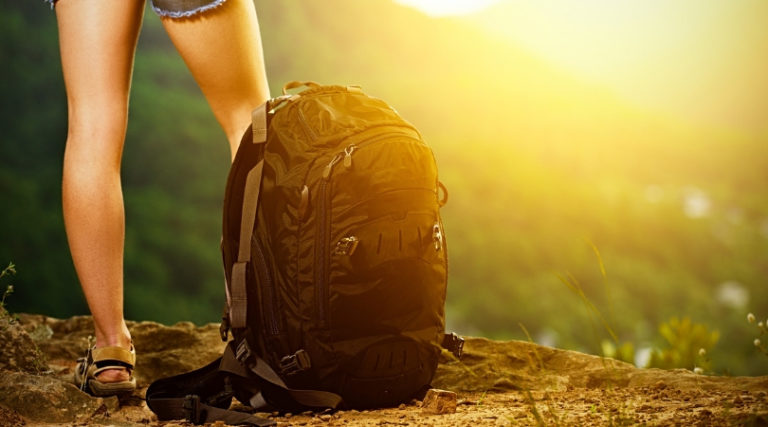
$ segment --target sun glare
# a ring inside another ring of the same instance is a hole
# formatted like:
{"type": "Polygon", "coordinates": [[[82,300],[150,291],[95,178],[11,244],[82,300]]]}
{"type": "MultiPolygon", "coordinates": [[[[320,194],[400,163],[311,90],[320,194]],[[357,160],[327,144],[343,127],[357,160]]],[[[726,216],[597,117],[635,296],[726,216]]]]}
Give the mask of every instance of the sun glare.
{"type": "Polygon", "coordinates": [[[492,11],[466,16],[484,31],[501,36],[545,59],[589,80],[608,86],[622,96],[645,106],[702,121],[723,121],[741,126],[765,129],[768,81],[763,77],[768,69],[768,29],[764,22],[768,12],[768,2],[756,0],[725,1],[713,0],[626,0],[552,0],[518,1],[505,0],[497,3],[492,11]]]}
{"type": "Polygon", "coordinates": [[[500,0],[394,0],[398,3],[416,8],[430,16],[436,17],[454,15],[463,15],[481,10],[499,1],[500,0]]]}

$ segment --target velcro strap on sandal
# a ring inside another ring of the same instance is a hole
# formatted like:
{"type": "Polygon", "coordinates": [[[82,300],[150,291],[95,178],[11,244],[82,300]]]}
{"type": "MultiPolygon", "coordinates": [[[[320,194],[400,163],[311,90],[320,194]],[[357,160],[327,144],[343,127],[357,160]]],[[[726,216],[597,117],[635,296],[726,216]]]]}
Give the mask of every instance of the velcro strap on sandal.
{"type": "Polygon", "coordinates": [[[125,349],[121,347],[102,347],[92,349],[92,356],[94,363],[98,366],[103,364],[99,362],[119,362],[119,365],[129,365],[125,367],[133,368],[135,365],[135,351],[131,350],[131,351],[125,349]]]}

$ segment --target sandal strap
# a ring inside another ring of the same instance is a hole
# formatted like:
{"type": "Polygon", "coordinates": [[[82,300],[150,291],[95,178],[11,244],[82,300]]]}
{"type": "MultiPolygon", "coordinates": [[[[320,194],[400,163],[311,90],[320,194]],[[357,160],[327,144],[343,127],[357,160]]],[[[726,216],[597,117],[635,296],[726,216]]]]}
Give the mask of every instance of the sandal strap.
{"type": "Polygon", "coordinates": [[[98,376],[101,372],[108,370],[126,370],[130,376],[131,372],[132,371],[128,367],[121,365],[106,365],[93,370],[90,374],[90,376],[94,377],[98,376]]]}
{"type": "Polygon", "coordinates": [[[98,362],[114,361],[119,363],[116,363],[122,367],[126,367],[133,368],[135,365],[136,356],[135,355],[135,349],[131,345],[131,350],[127,350],[121,347],[115,347],[106,347],[94,348],[92,351],[92,360],[99,365],[104,365],[98,362]]]}

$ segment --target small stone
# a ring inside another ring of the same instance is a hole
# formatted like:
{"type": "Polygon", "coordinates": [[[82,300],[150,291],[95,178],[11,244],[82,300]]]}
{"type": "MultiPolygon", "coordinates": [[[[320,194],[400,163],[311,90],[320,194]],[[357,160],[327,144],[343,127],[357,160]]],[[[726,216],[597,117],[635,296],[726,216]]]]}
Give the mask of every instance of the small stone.
{"type": "Polygon", "coordinates": [[[427,393],[422,404],[422,413],[429,414],[447,414],[456,412],[457,401],[457,397],[456,393],[449,391],[437,389],[430,389],[427,393]]]}
{"type": "Polygon", "coordinates": [[[406,409],[406,405],[403,403],[401,403],[398,407],[399,410],[404,410],[406,409]]]}
{"type": "Polygon", "coordinates": [[[331,420],[331,418],[332,418],[330,414],[323,414],[318,417],[323,421],[327,421],[326,422],[331,420]]]}
{"type": "Polygon", "coordinates": [[[293,414],[289,412],[285,413],[284,417],[287,418],[289,418],[293,416],[293,414]]]}
{"type": "Polygon", "coordinates": [[[654,389],[661,390],[662,390],[668,387],[667,386],[665,382],[661,380],[660,380],[653,385],[654,389]]]}

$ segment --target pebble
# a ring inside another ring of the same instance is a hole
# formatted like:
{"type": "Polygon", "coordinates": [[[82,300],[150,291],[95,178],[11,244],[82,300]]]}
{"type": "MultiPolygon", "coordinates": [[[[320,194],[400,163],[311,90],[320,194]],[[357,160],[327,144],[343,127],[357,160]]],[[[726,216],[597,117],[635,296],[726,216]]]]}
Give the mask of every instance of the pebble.
{"type": "Polygon", "coordinates": [[[456,412],[457,400],[457,396],[455,392],[437,389],[430,389],[427,393],[422,404],[422,413],[427,414],[447,414],[456,412]]]}
{"type": "Polygon", "coordinates": [[[330,421],[332,417],[328,414],[324,414],[319,416],[319,418],[323,421],[330,421]]]}

